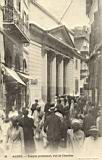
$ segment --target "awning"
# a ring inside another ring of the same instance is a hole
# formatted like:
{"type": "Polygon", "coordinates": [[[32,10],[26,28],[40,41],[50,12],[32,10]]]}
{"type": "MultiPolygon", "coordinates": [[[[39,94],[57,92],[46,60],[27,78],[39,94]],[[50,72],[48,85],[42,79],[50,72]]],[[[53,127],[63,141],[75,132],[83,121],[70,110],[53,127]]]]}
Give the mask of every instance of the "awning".
{"type": "Polygon", "coordinates": [[[35,78],[31,76],[18,72],[19,74],[20,75],[25,78],[27,79],[34,80],[35,80],[35,78]]]}
{"type": "Polygon", "coordinates": [[[8,74],[19,83],[25,86],[27,85],[21,80],[21,79],[17,73],[13,70],[7,67],[6,68],[3,64],[3,66],[8,74]]]}

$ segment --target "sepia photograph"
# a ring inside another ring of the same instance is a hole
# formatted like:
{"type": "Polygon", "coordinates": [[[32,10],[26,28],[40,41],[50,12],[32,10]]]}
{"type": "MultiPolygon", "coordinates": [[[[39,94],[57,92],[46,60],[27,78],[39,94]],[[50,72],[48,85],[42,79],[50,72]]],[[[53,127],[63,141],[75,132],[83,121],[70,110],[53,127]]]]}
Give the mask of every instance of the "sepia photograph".
{"type": "Polygon", "coordinates": [[[15,160],[33,160],[31,159],[40,160],[68,160],[102,160],[102,78],[102,0],[0,0],[0,159],[15,160]]]}

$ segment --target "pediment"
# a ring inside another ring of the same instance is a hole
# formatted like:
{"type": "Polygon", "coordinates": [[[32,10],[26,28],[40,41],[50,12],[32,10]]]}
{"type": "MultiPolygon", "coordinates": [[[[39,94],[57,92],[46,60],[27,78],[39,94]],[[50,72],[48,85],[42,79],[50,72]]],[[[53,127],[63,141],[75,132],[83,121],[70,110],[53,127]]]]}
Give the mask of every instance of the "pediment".
{"type": "Polygon", "coordinates": [[[69,30],[63,25],[64,26],[60,26],[50,30],[47,32],[49,33],[62,42],[67,44],[68,45],[72,46],[70,47],[75,47],[74,44],[74,42],[72,38],[73,36],[72,37],[70,36],[71,34],[69,30]]]}

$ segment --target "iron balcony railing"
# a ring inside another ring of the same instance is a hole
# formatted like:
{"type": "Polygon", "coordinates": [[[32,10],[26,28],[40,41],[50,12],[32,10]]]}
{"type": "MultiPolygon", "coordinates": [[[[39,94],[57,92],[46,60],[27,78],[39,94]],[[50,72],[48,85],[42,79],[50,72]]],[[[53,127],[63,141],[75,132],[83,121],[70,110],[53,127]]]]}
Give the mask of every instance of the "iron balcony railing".
{"type": "Polygon", "coordinates": [[[29,30],[29,26],[28,22],[26,23],[24,23],[24,21],[21,17],[19,13],[16,11],[14,7],[12,7],[4,6],[3,9],[3,19],[4,23],[10,24],[14,23],[13,24],[17,25],[17,26],[19,29],[24,35],[25,36],[29,39],[30,35],[29,30]]]}

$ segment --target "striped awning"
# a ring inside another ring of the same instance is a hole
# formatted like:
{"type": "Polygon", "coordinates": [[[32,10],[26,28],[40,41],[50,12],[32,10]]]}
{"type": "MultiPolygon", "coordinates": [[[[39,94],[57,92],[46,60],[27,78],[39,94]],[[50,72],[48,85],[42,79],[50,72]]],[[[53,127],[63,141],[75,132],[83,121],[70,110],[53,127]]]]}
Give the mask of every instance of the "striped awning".
{"type": "Polygon", "coordinates": [[[5,68],[5,74],[9,75],[15,80],[19,83],[25,86],[26,86],[26,85],[15,71],[9,68],[4,65],[3,66],[4,70],[5,68]]]}

